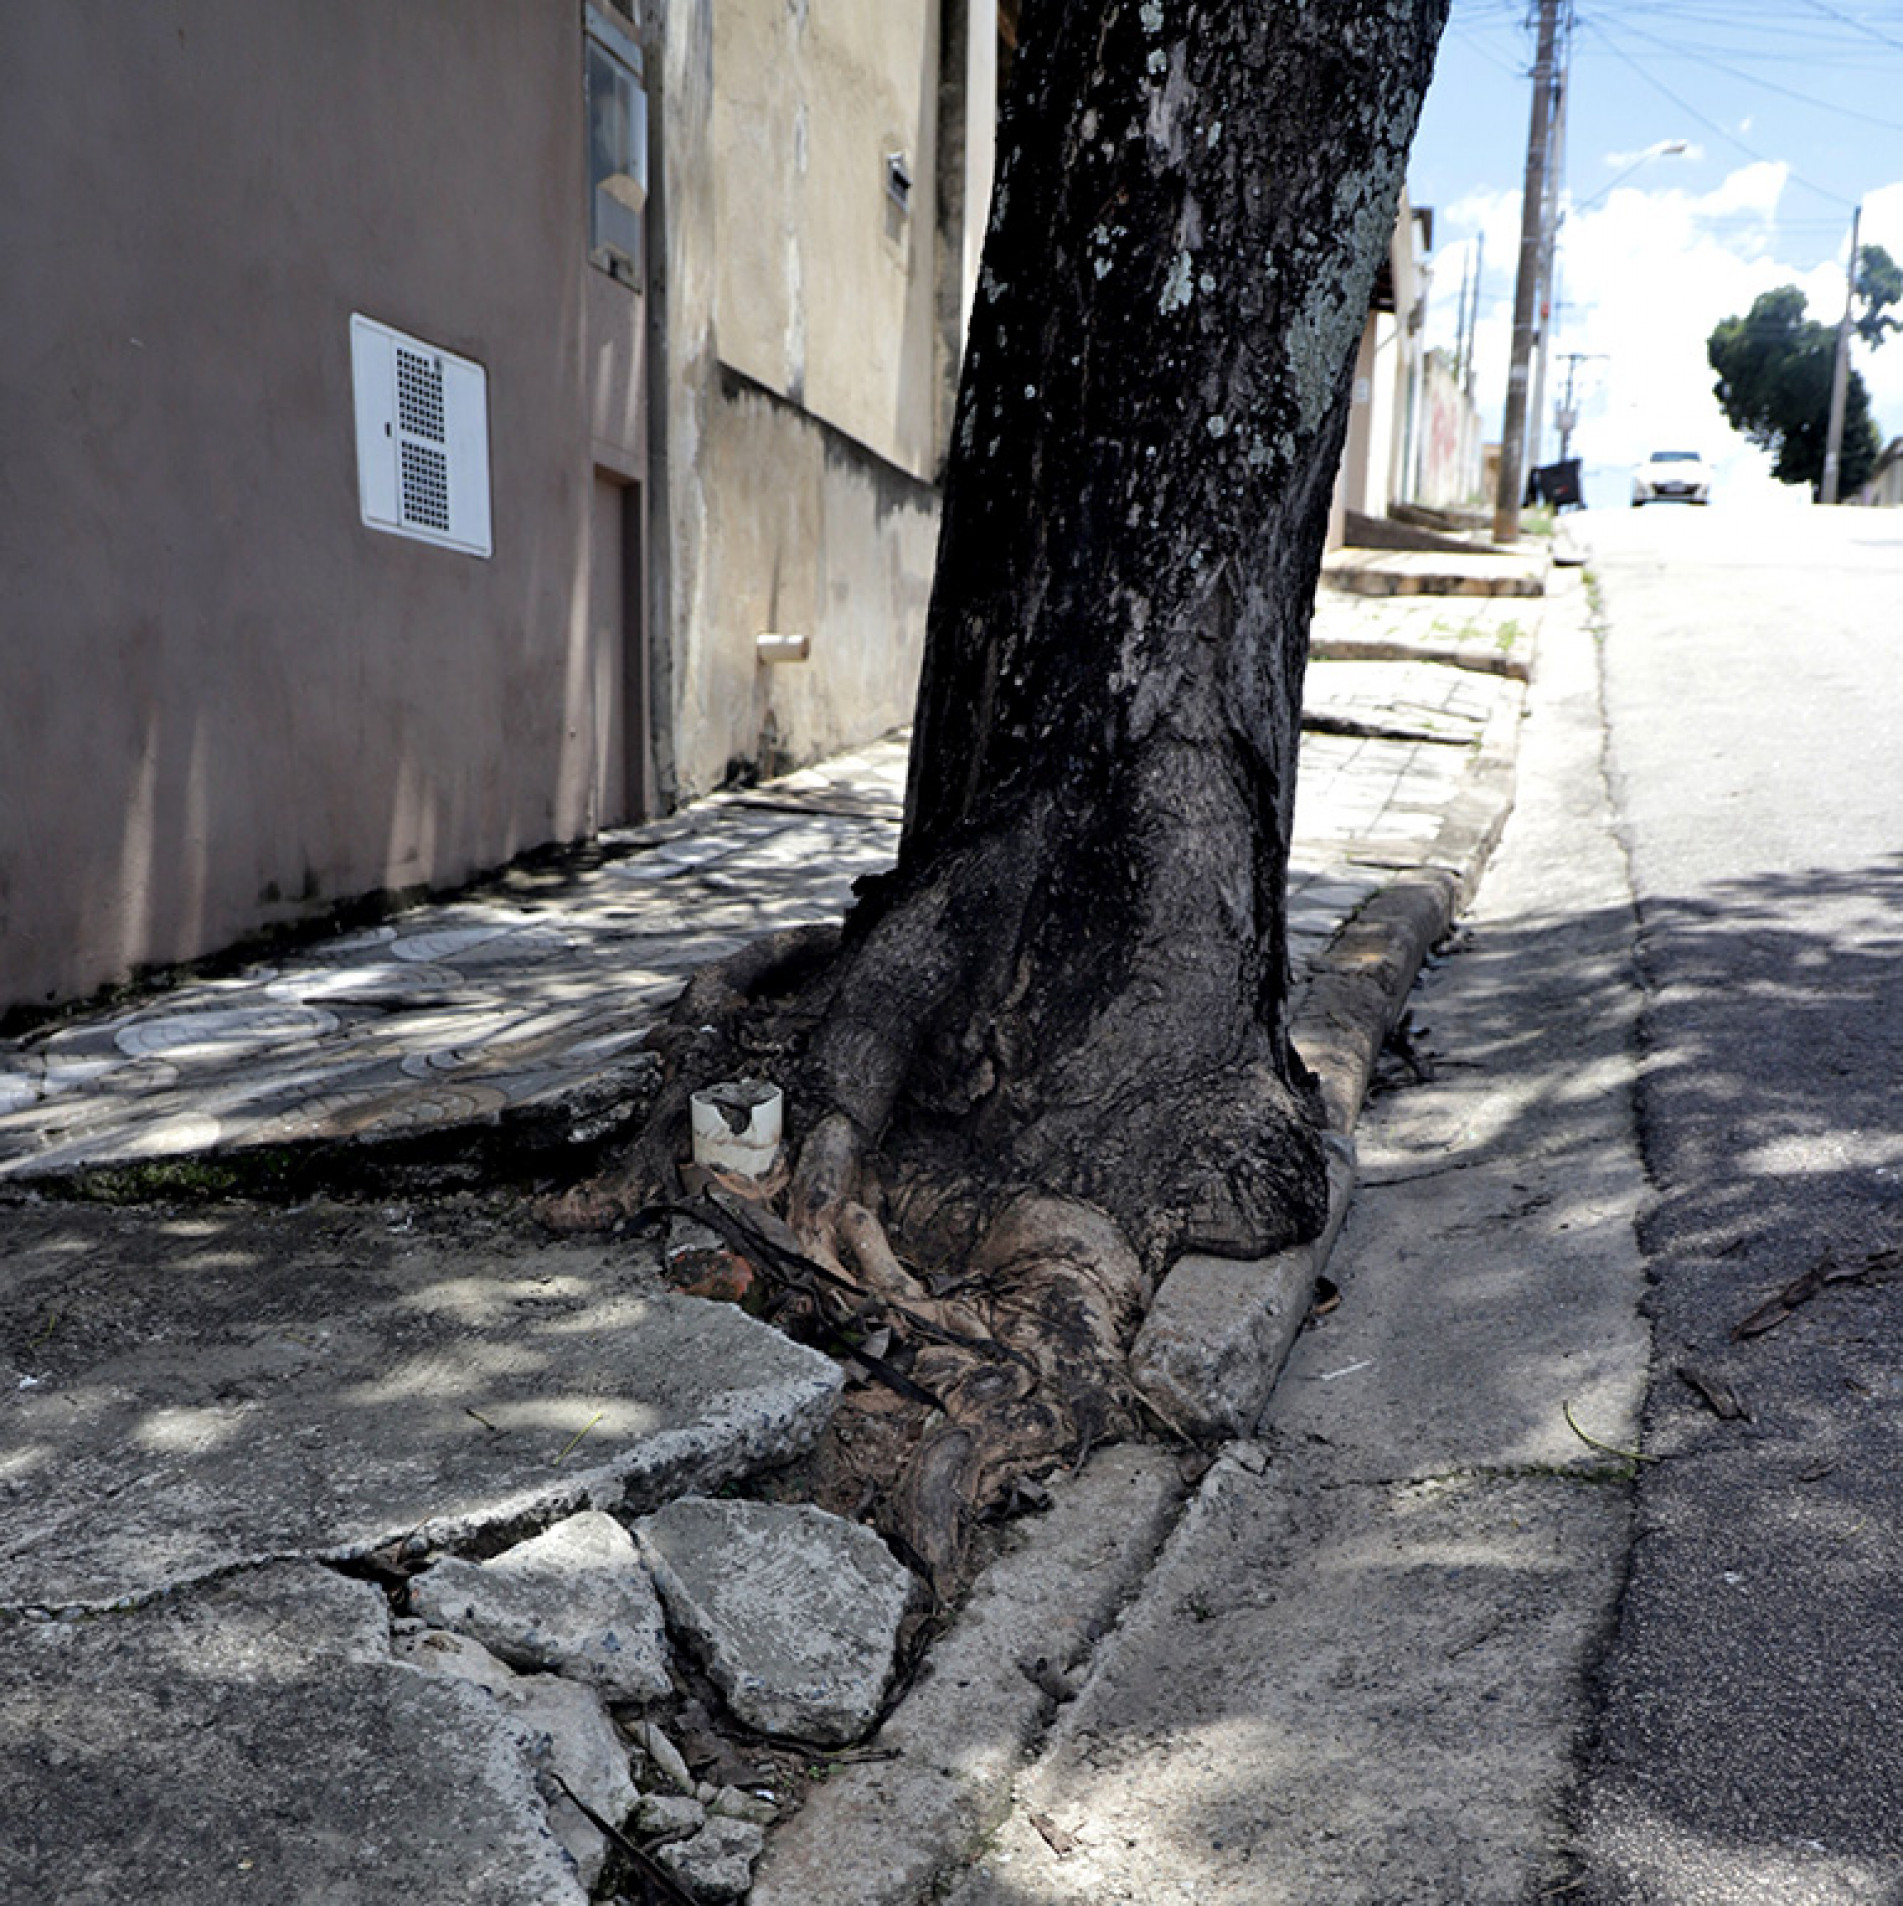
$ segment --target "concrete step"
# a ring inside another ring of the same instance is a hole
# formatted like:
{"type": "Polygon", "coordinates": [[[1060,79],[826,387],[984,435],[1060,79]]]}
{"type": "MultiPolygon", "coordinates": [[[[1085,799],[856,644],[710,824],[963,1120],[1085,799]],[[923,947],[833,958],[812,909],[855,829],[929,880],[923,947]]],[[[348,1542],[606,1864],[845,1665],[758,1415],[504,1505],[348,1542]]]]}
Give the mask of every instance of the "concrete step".
{"type": "Polygon", "coordinates": [[[1544,547],[1531,551],[1475,550],[1470,552],[1348,548],[1331,551],[1323,562],[1323,585],[1358,595],[1378,597],[1405,595],[1470,596],[1543,596],[1551,555],[1544,547]]]}

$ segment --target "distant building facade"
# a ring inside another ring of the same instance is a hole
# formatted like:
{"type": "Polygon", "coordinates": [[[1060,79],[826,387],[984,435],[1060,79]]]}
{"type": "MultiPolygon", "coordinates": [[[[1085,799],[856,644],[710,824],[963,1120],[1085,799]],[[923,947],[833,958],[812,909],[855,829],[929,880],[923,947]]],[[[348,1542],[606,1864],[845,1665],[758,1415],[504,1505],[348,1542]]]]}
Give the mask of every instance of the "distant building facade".
{"type": "Polygon", "coordinates": [[[1858,501],[1868,506],[1883,507],[1903,507],[1903,436],[1891,440],[1881,453],[1874,469],[1859,494],[1858,501]]]}
{"type": "Polygon", "coordinates": [[[1481,422],[1472,398],[1443,356],[1425,347],[1424,328],[1432,234],[1432,211],[1413,207],[1403,192],[1387,256],[1378,272],[1371,309],[1358,349],[1351,390],[1349,421],[1335,494],[1330,540],[1337,544],[1350,535],[1352,520],[1381,522],[1394,504],[1411,503],[1449,510],[1475,504],[1483,496],[1481,422]]]}
{"type": "Polygon", "coordinates": [[[528,849],[658,813],[732,778],[797,762],[902,722],[911,711],[935,538],[940,464],[990,181],[998,68],[1016,11],[970,0],[660,0],[614,5],[575,0],[290,0],[269,7],[158,0],[132,9],[15,8],[0,23],[0,307],[0,1014],[79,998],[149,967],[191,960],[372,893],[453,886],[528,849]]]}

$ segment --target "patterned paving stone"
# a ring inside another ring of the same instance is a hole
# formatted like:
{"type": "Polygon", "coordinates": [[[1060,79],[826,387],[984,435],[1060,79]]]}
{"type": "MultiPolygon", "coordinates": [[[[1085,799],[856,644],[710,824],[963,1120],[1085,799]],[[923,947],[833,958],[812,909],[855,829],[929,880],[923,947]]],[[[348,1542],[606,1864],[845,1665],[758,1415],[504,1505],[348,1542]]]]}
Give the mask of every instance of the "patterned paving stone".
{"type": "MultiPolygon", "coordinates": [[[[663,1014],[695,968],[775,929],[841,917],[857,879],[888,866],[897,847],[908,757],[901,734],[654,824],[605,834],[594,866],[546,885],[484,891],[301,949],[231,978],[183,982],[158,999],[0,1045],[0,1181],[188,1152],[334,1140],[342,1143],[476,1126],[632,1079],[641,1036],[663,1014]]],[[[1457,792],[1513,683],[1487,672],[1404,659],[1318,661],[1309,669],[1309,706],[1366,732],[1308,734],[1304,741],[1289,880],[1291,961],[1299,979],[1386,878],[1432,852],[1443,810],[1457,792]]],[[[1509,645],[1530,626],[1528,605],[1324,599],[1317,615],[1318,639],[1352,629],[1395,645],[1509,645]]]]}

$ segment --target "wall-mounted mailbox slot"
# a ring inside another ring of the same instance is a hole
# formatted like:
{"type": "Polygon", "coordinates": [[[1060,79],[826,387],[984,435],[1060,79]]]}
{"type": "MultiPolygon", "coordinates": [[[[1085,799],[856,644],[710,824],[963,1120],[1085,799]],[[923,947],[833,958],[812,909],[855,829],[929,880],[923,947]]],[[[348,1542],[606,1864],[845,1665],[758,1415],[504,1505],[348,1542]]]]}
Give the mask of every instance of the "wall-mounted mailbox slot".
{"type": "Polygon", "coordinates": [[[912,171],[903,152],[894,151],[887,155],[885,163],[886,191],[900,211],[909,213],[913,182],[912,171]]]}

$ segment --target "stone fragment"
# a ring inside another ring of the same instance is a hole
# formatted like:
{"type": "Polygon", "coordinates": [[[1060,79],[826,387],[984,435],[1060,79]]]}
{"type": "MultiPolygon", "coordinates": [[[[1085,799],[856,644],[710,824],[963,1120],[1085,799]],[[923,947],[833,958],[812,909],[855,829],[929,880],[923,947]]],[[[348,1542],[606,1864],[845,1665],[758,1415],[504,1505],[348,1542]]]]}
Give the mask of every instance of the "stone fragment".
{"type": "Polygon", "coordinates": [[[669,1692],[665,1628],[654,1586],[626,1529],[604,1512],[585,1510],[484,1564],[448,1558],[410,1580],[411,1609],[431,1624],[469,1635],[514,1667],[552,1671],[588,1683],[612,1699],[648,1700],[669,1692]]]}
{"type": "Polygon", "coordinates": [[[690,1643],[739,1719],[764,1732],[833,1746],[858,1739],[877,1717],[913,1580],[873,1531],[809,1506],[685,1498],[640,1521],[635,1532],[675,1629],[690,1643]]]}
{"type": "Polygon", "coordinates": [[[637,1801],[632,1818],[633,1829],[639,1838],[671,1841],[684,1838],[698,1832],[706,1824],[707,1810],[696,1800],[683,1795],[643,1794],[637,1801]]]}
{"type": "MultiPolygon", "coordinates": [[[[578,1682],[551,1675],[518,1675],[475,1640],[463,1635],[437,1630],[399,1633],[392,1641],[392,1655],[427,1673],[456,1676],[486,1689],[523,1728],[537,1772],[557,1774],[594,1812],[615,1826],[624,1821],[639,1798],[630,1777],[627,1752],[597,1693],[578,1682]]],[[[542,1781],[551,1829],[576,1865],[582,1884],[592,1889],[602,1874],[609,1846],[605,1838],[554,1781],[542,1781]]]]}
{"type": "Polygon", "coordinates": [[[633,1737],[656,1776],[677,1793],[691,1798],[695,1793],[696,1782],[679,1748],[658,1724],[643,1721],[633,1729],[633,1737]]]}
{"type": "Polygon", "coordinates": [[[724,1906],[743,1899],[750,1888],[753,1868],[765,1846],[765,1834],[761,1827],[735,1820],[711,1818],[700,1832],[688,1839],[663,1846],[656,1854],[657,1861],[677,1875],[705,1906],[724,1906]]]}
{"type": "Polygon", "coordinates": [[[763,1827],[771,1826],[779,1817],[779,1808],[775,1802],[762,1796],[728,1784],[721,1788],[709,1806],[709,1811],[717,1817],[736,1819],[763,1827]]]}

